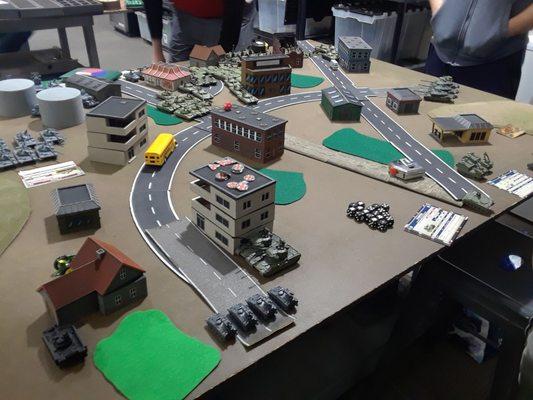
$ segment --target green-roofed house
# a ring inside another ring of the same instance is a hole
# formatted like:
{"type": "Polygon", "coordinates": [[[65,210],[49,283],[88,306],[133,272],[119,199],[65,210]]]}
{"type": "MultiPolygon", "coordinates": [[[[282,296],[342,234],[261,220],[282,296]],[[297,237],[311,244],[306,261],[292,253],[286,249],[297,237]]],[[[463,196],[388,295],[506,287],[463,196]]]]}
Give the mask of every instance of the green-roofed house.
{"type": "Polygon", "coordinates": [[[342,92],[338,89],[334,87],[330,87],[322,90],[321,105],[325,113],[331,121],[342,121],[359,122],[362,108],[362,104],[348,91],[342,92]]]}

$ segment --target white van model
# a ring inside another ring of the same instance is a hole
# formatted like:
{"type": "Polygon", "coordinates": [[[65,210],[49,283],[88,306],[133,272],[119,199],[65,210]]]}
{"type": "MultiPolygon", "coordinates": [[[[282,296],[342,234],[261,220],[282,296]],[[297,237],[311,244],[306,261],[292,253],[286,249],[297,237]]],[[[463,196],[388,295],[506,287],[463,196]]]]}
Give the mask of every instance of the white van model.
{"type": "Polygon", "coordinates": [[[338,62],[336,60],[332,59],[329,64],[331,70],[335,71],[338,70],[339,66],[338,62]]]}

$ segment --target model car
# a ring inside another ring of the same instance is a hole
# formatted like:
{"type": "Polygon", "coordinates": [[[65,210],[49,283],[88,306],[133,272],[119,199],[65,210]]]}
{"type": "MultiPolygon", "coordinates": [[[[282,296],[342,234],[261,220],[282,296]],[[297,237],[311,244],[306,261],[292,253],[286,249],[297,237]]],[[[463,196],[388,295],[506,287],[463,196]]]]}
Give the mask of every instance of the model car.
{"type": "Polygon", "coordinates": [[[137,83],[141,79],[140,75],[136,72],[132,70],[129,71],[123,74],[124,79],[130,82],[137,83]]]}
{"type": "Polygon", "coordinates": [[[293,293],[289,290],[280,286],[278,286],[269,290],[268,294],[271,299],[285,311],[288,312],[292,311],[298,303],[298,300],[295,298],[293,293]]]}
{"type": "Polygon", "coordinates": [[[222,341],[229,341],[233,339],[236,335],[237,331],[235,327],[231,321],[225,316],[217,313],[209,317],[206,321],[208,327],[211,331],[215,335],[222,341]]]}
{"type": "Polygon", "coordinates": [[[338,60],[332,59],[331,58],[329,65],[331,70],[334,71],[338,70],[339,66],[338,62],[336,61],[338,60]]]}
{"type": "Polygon", "coordinates": [[[400,159],[389,163],[389,175],[403,180],[410,180],[419,179],[423,177],[425,173],[425,169],[417,163],[406,158],[400,159]]]}
{"type": "Polygon", "coordinates": [[[258,293],[245,300],[252,311],[263,319],[267,319],[271,318],[276,314],[278,310],[270,300],[261,294],[258,293]]]}
{"type": "Polygon", "coordinates": [[[235,323],[240,326],[243,330],[247,332],[252,330],[257,324],[257,319],[248,307],[241,303],[232,306],[228,309],[229,315],[235,323]]]}

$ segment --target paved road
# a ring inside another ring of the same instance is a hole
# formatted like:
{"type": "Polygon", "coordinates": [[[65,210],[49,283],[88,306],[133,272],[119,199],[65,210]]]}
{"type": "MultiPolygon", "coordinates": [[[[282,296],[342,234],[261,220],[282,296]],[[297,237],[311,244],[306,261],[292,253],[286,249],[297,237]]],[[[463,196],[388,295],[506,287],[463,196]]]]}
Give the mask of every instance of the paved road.
{"type": "MultiPolygon", "coordinates": [[[[329,63],[321,57],[311,56],[311,60],[336,88],[344,92],[350,93],[363,103],[362,116],[387,140],[398,150],[408,158],[417,162],[426,170],[426,174],[434,180],[450,194],[455,200],[461,200],[467,192],[474,190],[484,192],[440,159],[422,144],[412,137],[409,133],[374,104],[369,98],[374,95],[371,89],[357,86],[340,70],[334,71],[329,68],[329,63]]],[[[312,51],[314,47],[305,40],[298,43],[305,51],[312,51]]]]}
{"type": "MultiPolygon", "coordinates": [[[[203,116],[197,124],[176,133],[177,147],[161,168],[144,165],[139,171],[135,179],[130,197],[130,207],[136,226],[146,242],[167,267],[198,290],[198,291],[214,311],[227,309],[229,303],[234,304],[240,302],[261,290],[254,281],[217,246],[202,234],[185,218],[178,216],[173,209],[170,194],[172,178],[182,159],[196,144],[210,136],[211,124],[211,116],[203,116]],[[200,271],[197,267],[203,267],[200,271]]],[[[290,105],[307,102],[320,101],[321,92],[307,92],[262,100],[252,108],[265,112],[290,105]]],[[[264,324],[251,336],[240,332],[239,338],[245,345],[254,344],[276,331],[287,326],[292,321],[281,312],[274,322],[264,324]]]]}

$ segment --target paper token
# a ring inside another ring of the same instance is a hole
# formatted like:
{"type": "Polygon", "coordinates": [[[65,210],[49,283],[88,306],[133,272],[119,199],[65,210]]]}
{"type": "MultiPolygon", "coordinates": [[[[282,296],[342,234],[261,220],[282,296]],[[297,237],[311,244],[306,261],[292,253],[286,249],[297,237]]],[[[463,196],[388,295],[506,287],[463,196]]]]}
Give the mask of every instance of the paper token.
{"type": "Polygon", "coordinates": [[[255,180],[255,176],[250,174],[243,176],[244,181],[251,182],[255,180]]]}
{"type": "Polygon", "coordinates": [[[218,164],[222,166],[226,166],[231,165],[236,163],[236,161],[228,157],[221,160],[217,161],[218,164]]]}
{"type": "Polygon", "coordinates": [[[237,189],[238,183],[238,182],[231,181],[233,182],[229,182],[225,185],[229,188],[232,189],[237,189]]]}
{"type": "Polygon", "coordinates": [[[232,172],[238,174],[242,173],[244,169],[244,165],[239,163],[238,163],[232,166],[232,172]]]}
{"type": "Polygon", "coordinates": [[[243,181],[239,182],[236,188],[238,189],[236,190],[243,191],[241,192],[248,190],[248,183],[246,181],[243,181]]]}
{"type": "Polygon", "coordinates": [[[220,165],[216,163],[212,163],[214,164],[208,164],[208,167],[213,171],[214,171],[220,167],[220,165]]]}
{"type": "Polygon", "coordinates": [[[219,181],[224,181],[229,179],[230,177],[231,176],[227,173],[222,171],[220,172],[219,172],[215,175],[215,179],[219,181]]]}

